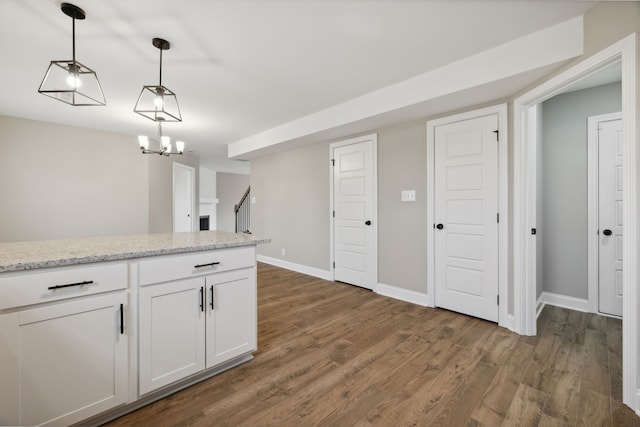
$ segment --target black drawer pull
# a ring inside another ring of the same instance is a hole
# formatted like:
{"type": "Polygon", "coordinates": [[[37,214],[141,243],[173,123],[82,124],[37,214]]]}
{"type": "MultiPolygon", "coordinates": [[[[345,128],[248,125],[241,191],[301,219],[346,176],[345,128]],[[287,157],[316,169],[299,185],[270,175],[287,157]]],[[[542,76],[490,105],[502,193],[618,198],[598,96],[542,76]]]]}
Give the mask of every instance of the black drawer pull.
{"type": "Polygon", "coordinates": [[[194,268],[200,268],[214,266],[220,264],[220,262],[211,262],[213,263],[203,264],[199,264],[194,266],[194,268]]]}
{"type": "Polygon", "coordinates": [[[61,285],[57,285],[48,287],[48,290],[53,290],[77,286],[82,286],[95,283],[92,280],[90,281],[86,281],[69,284],[61,285]]]}
{"type": "Polygon", "coordinates": [[[124,309],[123,304],[120,304],[120,334],[124,334],[124,309]]]}

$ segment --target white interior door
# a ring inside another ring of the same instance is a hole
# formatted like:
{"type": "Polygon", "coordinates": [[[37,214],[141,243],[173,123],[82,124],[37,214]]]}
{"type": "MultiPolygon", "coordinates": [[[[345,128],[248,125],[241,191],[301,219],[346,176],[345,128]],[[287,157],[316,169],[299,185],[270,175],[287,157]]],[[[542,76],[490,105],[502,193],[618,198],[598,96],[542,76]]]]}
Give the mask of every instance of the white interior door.
{"type": "Polygon", "coordinates": [[[598,231],[599,256],[598,265],[598,283],[599,311],[611,315],[622,316],[622,239],[623,234],[622,211],[622,164],[623,160],[622,127],[622,119],[598,121],[598,231]]]}
{"type": "Polygon", "coordinates": [[[176,163],[173,163],[173,204],[174,202],[173,217],[174,225],[173,232],[186,232],[194,230],[193,224],[195,189],[194,183],[195,179],[195,170],[190,167],[176,163]]]}
{"type": "Polygon", "coordinates": [[[375,138],[369,137],[362,140],[347,141],[332,146],[333,162],[334,252],[334,279],[340,281],[370,289],[374,288],[377,277],[377,262],[375,200],[375,138]]]}
{"type": "Polygon", "coordinates": [[[480,117],[438,126],[434,130],[434,173],[435,295],[435,305],[444,308],[492,321],[498,321],[498,134],[498,114],[492,114],[480,117]]]}

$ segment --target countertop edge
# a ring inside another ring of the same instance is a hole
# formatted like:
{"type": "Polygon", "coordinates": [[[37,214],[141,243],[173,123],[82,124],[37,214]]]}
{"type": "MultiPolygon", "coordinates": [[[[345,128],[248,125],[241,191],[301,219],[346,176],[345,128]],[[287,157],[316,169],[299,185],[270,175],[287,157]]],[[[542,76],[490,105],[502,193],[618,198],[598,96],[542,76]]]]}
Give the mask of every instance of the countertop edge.
{"type": "Polygon", "coordinates": [[[193,246],[175,247],[164,249],[157,249],[99,255],[71,257],[35,262],[21,263],[0,265],[0,273],[6,273],[76,265],[104,262],[126,260],[165,255],[188,253],[247,246],[257,246],[257,244],[270,243],[271,239],[265,238],[260,238],[249,241],[216,243],[204,245],[193,246]]]}

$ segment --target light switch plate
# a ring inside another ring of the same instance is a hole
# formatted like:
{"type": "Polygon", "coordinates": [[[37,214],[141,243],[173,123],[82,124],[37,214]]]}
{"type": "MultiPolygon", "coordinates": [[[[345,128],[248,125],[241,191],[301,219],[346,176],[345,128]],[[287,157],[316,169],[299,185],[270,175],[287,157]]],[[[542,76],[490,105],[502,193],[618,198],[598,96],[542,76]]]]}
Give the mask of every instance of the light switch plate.
{"type": "Polygon", "coordinates": [[[404,202],[412,202],[416,201],[416,199],[415,190],[403,190],[401,193],[401,200],[404,202]]]}

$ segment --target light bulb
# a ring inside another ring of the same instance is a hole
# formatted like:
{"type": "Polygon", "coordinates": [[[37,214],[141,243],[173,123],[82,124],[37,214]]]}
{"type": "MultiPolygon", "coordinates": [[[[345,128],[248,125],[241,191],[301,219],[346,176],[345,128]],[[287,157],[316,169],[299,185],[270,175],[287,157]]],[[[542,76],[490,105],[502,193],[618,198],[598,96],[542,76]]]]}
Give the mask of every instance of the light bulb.
{"type": "Polygon", "coordinates": [[[149,141],[147,136],[143,135],[139,135],[138,138],[139,144],[141,149],[147,150],[149,146],[149,141]]]}
{"type": "Polygon", "coordinates": [[[161,142],[162,146],[166,151],[170,151],[171,144],[170,143],[170,137],[168,136],[161,136],[161,142]]]}
{"type": "Polygon", "coordinates": [[[185,145],[184,141],[176,141],[176,148],[179,153],[182,153],[184,150],[185,145]]]}
{"type": "Polygon", "coordinates": [[[67,78],[66,81],[68,85],[69,86],[75,89],[79,88],[82,84],[82,82],[78,76],[70,73],[67,78]]]}
{"type": "Polygon", "coordinates": [[[164,92],[161,88],[156,90],[156,95],[154,99],[154,105],[159,109],[163,108],[164,104],[164,92]]]}
{"type": "Polygon", "coordinates": [[[68,64],[68,75],[66,79],[66,83],[71,87],[75,89],[79,88],[83,84],[79,76],[79,67],[73,63],[68,64]]]}

